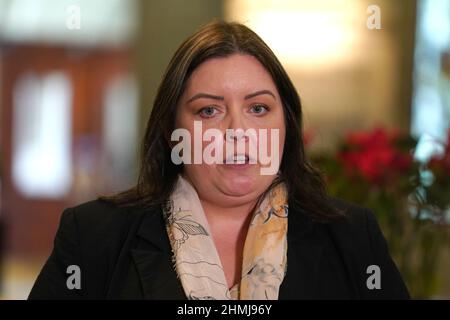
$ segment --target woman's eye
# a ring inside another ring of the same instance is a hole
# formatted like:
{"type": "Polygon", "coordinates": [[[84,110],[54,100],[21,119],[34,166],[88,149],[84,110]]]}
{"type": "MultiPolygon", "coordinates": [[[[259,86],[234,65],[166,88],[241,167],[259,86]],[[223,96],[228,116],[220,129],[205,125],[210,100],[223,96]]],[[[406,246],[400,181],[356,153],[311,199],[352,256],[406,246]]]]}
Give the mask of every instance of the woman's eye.
{"type": "Polygon", "coordinates": [[[208,106],[201,109],[198,113],[201,116],[207,118],[213,117],[217,112],[217,110],[216,108],[212,106],[208,106]]]}
{"type": "Polygon", "coordinates": [[[253,105],[251,108],[251,112],[259,115],[264,114],[268,111],[268,107],[264,106],[266,105],[262,105],[258,104],[260,105],[253,105]]]}

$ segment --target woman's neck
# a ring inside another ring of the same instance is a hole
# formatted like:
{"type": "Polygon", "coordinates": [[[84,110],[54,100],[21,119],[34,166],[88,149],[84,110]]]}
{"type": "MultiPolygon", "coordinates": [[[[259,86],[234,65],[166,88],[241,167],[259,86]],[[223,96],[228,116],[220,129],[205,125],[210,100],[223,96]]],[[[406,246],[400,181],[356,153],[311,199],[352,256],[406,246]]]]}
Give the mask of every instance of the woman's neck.
{"type": "Polygon", "coordinates": [[[234,225],[239,224],[244,225],[251,218],[256,202],[256,201],[251,202],[236,206],[228,207],[219,206],[215,204],[200,198],[200,201],[204,211],[207,219],[210,224],[216,222],[224,223],[227,224],[227,222],[234,225]]]}
{"type": "Polygon", "coordinates": [[[227,282],[229,288],[239,282],[241,278],[244,247],[247,234],[255,204],[251,203],[244,205],[224,208],[208,202],[200,200],[208,222],[212,237],[215,243],[224,271],[227,282]]]}

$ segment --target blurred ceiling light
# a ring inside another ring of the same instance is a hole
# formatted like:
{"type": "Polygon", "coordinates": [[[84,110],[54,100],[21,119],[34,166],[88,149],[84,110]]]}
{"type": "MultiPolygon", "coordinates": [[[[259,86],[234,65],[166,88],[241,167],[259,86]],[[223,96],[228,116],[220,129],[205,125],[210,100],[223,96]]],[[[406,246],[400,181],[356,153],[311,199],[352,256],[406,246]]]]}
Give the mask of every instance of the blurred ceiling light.
{"type": "Polygon", "coordinates": [[[127,43],[133,35],[136,21],[136,0],[53,0],[0,0],[0,39],[15,42],[42,42],[84,45],[103,45],[112,46],[127,43]],[[73,14],[69,9],[74,7],[78,8],[80,29],[71,29],[67,25],[73,14]]]}
{"type": "Polygon", "coordinates": [[[287,64],[291,67],[312,68],[323,67],[351,60],[355,52],[354,48],[357,44],[366,25],[367,12],[360,0],[311,0],[293,1],[287,0],[277,1],[265,0],[261,1],[253,0],[231,0],[226,2],[226,15],[228,19],[241,22],[247,25],[262,37],[283,63],[287,64]]]}

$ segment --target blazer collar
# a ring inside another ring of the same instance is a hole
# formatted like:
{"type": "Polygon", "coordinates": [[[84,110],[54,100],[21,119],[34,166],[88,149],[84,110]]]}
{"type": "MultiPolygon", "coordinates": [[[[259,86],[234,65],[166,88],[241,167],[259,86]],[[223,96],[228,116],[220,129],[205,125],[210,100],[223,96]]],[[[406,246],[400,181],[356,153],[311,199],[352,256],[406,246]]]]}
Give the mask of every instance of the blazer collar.
{"type": "Polygon", "coordinates": [[[309,216],[302,211],[293,209],[289,211],[288,234],[287,269],[285,277],[281,285],[279,293],[279,299],[283,300],[290,299],[310,299],[317,296],[317,284],[320,280],[319,267],[323,253],[323,244],[320,240],[317,225],[309,216]]]}
{"type": "Polygon", "coordinates": [[[145,299],[165,299],[172,300],[187,299],[172,264],[172,252],[161,210],[157,208],[148,210],[144,214],[142,222],[137,232],[138,240],[137,246],[131,250],[132,258],[136,266],[143,290],[145,299]]]}

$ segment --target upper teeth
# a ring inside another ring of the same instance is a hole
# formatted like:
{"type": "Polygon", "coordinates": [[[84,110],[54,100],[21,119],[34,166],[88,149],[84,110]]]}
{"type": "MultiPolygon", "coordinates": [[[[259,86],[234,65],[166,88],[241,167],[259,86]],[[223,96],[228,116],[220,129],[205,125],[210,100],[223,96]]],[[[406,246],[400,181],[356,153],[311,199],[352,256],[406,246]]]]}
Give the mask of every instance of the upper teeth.
{"type": "Polygon", "coordinates": [[[230,162],[240,162],[245,163],[247,159],[246,155],[234,155],[234,156],[227,159],[228,164],[230,162]]]}

